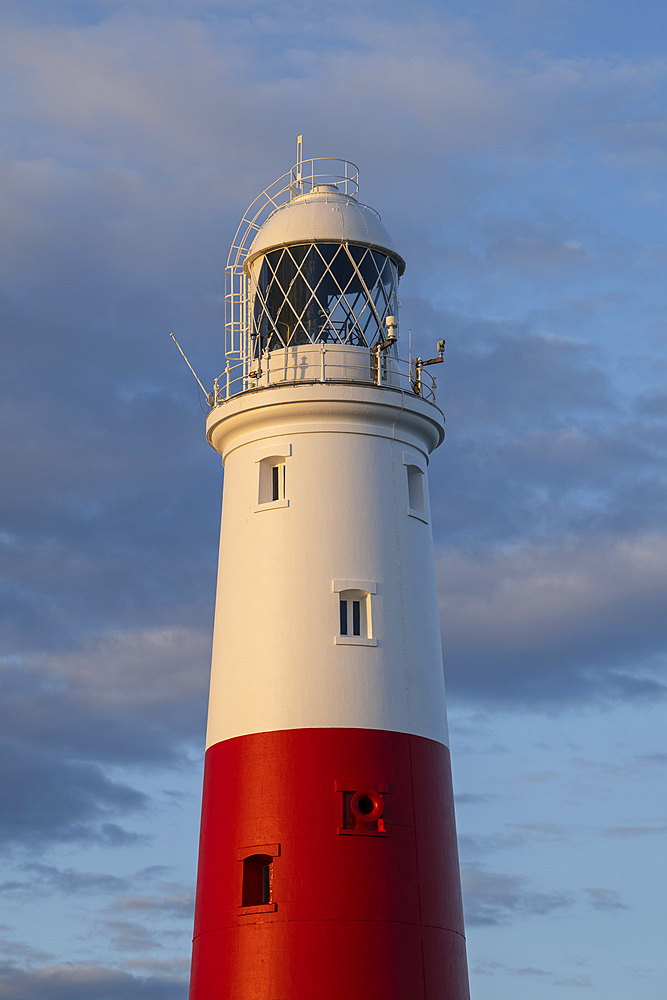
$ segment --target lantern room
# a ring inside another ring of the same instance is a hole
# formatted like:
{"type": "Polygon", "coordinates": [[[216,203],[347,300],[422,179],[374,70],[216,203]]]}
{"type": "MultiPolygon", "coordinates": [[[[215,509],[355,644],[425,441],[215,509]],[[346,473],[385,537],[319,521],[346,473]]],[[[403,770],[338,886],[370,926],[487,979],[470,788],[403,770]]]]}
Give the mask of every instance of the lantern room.
{"type": "Polygon", "coordinates": [[[376,212],[342,191],[336,183],[318,183],[305,193],[295,197],[273,214],[256,236],[250,248],[244,269],[249,281],[249,307],[253,356],[261,355],[263,351],[318,343],[369,348],[386,339],[386,319],[398,313],[398,279],[404,268],[404,263],[394,250],[391,239],[376,212]]]}
{"type": "Polygon", "coordinates": [[[413,359],[408,345],[408,358],[398,356],[398,282],[406,267],[377,211],[359,201],[359,170],[348,160],[321,158],[302,161],[300,138],[297,149],[297,163],[252,202],[240,223],[231,248],[226,271],[226,369],[216,381],[208,403],[213,406],[239,393],[291,382],[362,382],[407,390],[434,401],[435,380],[423,371],[423,366],[443,359],[413,359]]]}

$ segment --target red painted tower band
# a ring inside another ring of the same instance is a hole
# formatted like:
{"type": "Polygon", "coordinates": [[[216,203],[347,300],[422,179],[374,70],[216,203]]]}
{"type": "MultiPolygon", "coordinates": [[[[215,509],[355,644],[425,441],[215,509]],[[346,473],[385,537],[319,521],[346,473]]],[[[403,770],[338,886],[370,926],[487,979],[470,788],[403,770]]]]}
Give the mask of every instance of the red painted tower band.
{"type": "Polygon", "coordinates": [[[241,736],[209,747],[206,760],[193,961],[192,1000],[358,1000],[463,1000],[468,996],[465,948],[448,748],[434,741],[402,733],[367,730],[302,729],[241,736]],[[255,897],[243,898],[250,867],[246,860],[259,856],[269,870],[269,900],[264,900],[262,880],[258,880],[255,897]]]}

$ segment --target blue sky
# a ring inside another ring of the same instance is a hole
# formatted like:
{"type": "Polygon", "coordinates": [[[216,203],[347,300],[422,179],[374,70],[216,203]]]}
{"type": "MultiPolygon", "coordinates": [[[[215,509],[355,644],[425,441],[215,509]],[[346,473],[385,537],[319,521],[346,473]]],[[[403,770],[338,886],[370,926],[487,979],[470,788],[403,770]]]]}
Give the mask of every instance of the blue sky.
{"type": "Polygon", "coordinates": [[[401,324],[424,354],[444,335],[448,359],[437,376],[448,435],[430,470],[473,1000],[664,998],[664,846],[667,833],[665,712],[667,629],[667,327],[666,316],[667,14],[664,4],[562,0],[451,3],[123,2],[4,2],[0,7],[0,326],[3,342],[0,531],[2,608],[0,818],[0,1000],[182,1000],[186,994],[221,485],[219,460],[206,444],[196,386],[168,337],[175,333],[206,384],[222,369],[223,275],[228,246],[247,203],[293,163],[296,134],[304,133],[305,156],[341,156],[360,164],[363,199],[379,210],[408,266],[401,287],[401,324]]]}

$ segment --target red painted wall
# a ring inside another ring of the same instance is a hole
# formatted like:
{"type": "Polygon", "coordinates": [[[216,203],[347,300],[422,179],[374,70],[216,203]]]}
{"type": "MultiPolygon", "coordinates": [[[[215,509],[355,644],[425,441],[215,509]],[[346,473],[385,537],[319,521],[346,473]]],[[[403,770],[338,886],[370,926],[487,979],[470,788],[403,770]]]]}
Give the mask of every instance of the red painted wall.
{"type": "Polygon", "coordinates": [[[249,735],[218,743],[208,750],[206,758],[190,1000],[464,1000],[469,997],[449,756],[447,748],[431,740],[394,732],[348,729],[301,729],[249,735]],[[271,902],[262,907],[242,908],[243,857],[253,854],[273,856],[271,902]],[[338,832],[344,826],[343,791],[369,788],[382,796],[382,823],[369,824],[367,832],[338,832]]]}

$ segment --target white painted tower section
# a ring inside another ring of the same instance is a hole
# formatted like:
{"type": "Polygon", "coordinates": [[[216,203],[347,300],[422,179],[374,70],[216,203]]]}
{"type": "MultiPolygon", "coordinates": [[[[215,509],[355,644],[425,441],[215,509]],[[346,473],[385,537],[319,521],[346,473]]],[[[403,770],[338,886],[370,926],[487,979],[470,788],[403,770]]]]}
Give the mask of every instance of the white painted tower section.
{"type": "Polygon", "coordinates": [[[223,456],[225,480],[207,746],[243,734],[310,727],[353,727],[411,733],[447,744],[445,698],[427,481],[428,455],[444,438],[443,415],[430,403],[397,389],[336,384],[277,387],[238,396],[210,414],[207,425],[208,440],[223,456]],[[361,636],[340,637],[340,591],[354,591],[367,610],[361,636]],[[262,495],[264,466],[284,466],[284,496],[275,502],[262,495]],[[417,496],[417,508],[410,508],[409,485],[417,496]],[[343,482],[345,502],[339,502],[343,482]]]}

